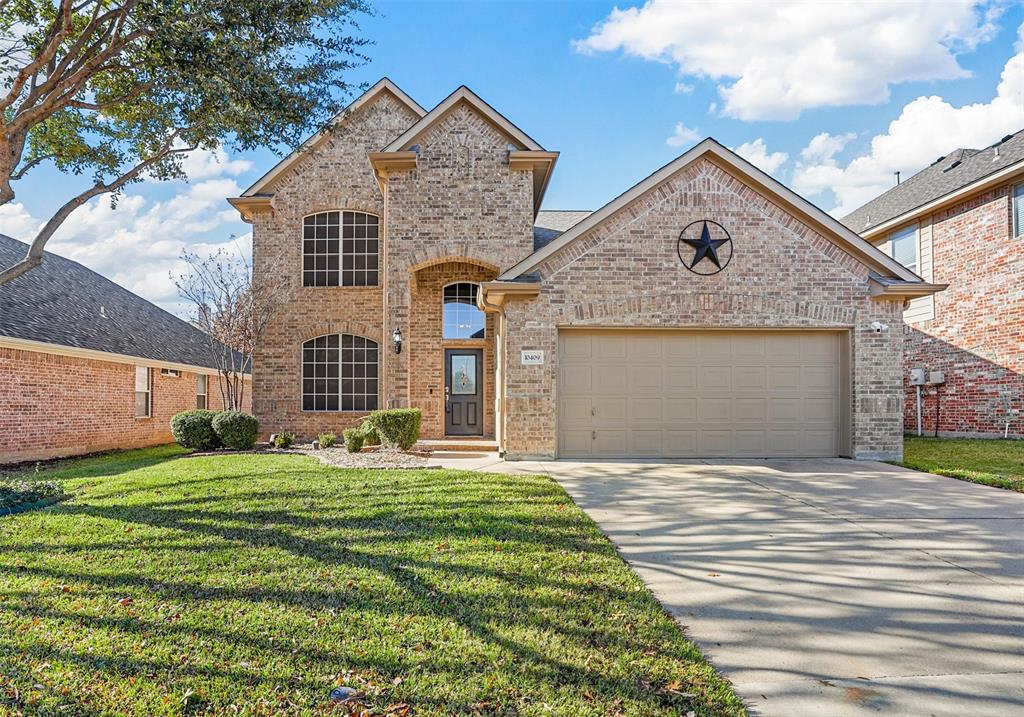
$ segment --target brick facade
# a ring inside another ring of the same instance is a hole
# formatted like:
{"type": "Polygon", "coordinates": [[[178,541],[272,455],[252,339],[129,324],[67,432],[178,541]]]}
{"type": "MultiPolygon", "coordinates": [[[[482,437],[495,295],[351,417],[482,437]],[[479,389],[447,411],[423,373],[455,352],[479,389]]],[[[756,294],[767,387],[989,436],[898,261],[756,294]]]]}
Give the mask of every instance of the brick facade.
{"type": "Polygon", "coordinates": [[[535,300],[512,302],[506,310],[506,449],[511,457],[550,456],[557,454],[557,327],[635,327],[832,328],[849,332],[852,349],[852,455],[861,458],[896,458],[902,455],[900,302],[870,300],[867,293],[868,269],[793,216],[712,163],[702,160],[686,167],[550,257],[539,268],[542,291],[535,300]],[[681,226],[708,216],[729,227],[736,249],[727,270],[712,276],[696,276],[681,266],[676,245],[681,226]],[[517,359],[523,349],[543,350],[552,359],[539,366],[522,366],[517,359]],[[875,319],[895,329],[876,334],[869,326],[875,319]]]}
{"type": "MultiPolygon", "coordinates": [[[[916,430],[916,393],[908,378],[912,367],[944,372],[946,384],[923,388],[923,430],[928,434],[935,433],[937,412],[939,435],[974,436],[1003,436],[1006,414],[1001,393],[1011,394],[1014,408],[1024,410],[1024,239],[1014,237],[1011,200],[1014,184],[1007,184],[978,195],[920,220],[923,237],[930,227],[935,282],[949,284],[949,288],[935,296],[934,319],[909,324],[905,330],[905,421],[908,431],[916,430]]],[[[1024,438],[1024,416],[1012,416],[1009,435],[1024,438]]]]}
{"type": "MultiPolygon", "coordinates": [[[[134,418],[135,365],[123,363],[0,347],[0,464],[47,459],[115,449],[135,448],[172,442],[169,421],[176,413],[197,407],[196,374],[182,371],[179,377],[162,376],[159,368],[152,368],[152,410],[149,418],[134,418]]],[[[209,407],[215,409],[224,407],[215,375],[208,378],[209,407]]],[[[251,390],[247,385],[244,400],[246,410],[251,409],[251,390]]]]}
{"type": "Polygon", "coordinates": [[[538,146],[461,94],[421,122],[419,114],[388,89],[364,96],[327,138],[268,184],[238,200],[269,203],[253,211],[255,276],[286,270],[292,281],[287,308],[277,316],[255,361],[255,411],[265,432],[289,430],[306,437],[356,424],[363,412],[303,412],[301,346],[305,340],[330,333],[351,333],[380,342],[380,407],[416,406],[423,410],[423,436],[436,439],[444,434],[444,349],[450,346],[483,348],[485,435],[499,435],[510,458],[557,454],[557,360],[559,327],[715,327],[828,329],[842,332],[849,350],[850,393],[846,407],[850,454],[864,458],[898,458],[903,451],[901,299],[870,299],[867,265],[750,186],[709,161],[693,162],[545,260],[538,268],[542,292],[534,300],[510,299],[503,315],[489,312],[485,340],[452,343],[441,340],[442,287],[452,282],[488,282],[532,254],[537,170],[510,167],[510,152],[538,146]],[[382,223],[381,287],[302,288],[301,284],[302,220],[307,214],[327,210],[354,210],[375,213],[382,223]],[[675,248],[680,227],[702,217],[727,223],[737,248],[728,272],[698,278],[681,267],[675,248]],[[385,149],[397,164],[377,178],[368,155],[385,149]],[[549,358],[542,366],[522,366],[517,358],[523,349],[543,349],[549,358]],[[395,355],[389,338],[396,327],[403,331],[403,352],[395,355]],[[880,333],[871,330],[873,320],[893,327],[880,333]]]}

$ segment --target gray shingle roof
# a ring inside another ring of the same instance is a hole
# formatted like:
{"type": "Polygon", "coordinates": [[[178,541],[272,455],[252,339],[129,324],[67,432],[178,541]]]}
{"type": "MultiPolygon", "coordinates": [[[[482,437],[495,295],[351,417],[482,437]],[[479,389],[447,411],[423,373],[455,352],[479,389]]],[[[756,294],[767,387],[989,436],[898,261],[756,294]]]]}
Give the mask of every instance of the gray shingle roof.
{"type": "Polygon", "coordinates": [[[1024,129],[983,149],[958,149],[937,160],[933,164],[857,209],[842,219],[848,227],[859,233],[899,216],[1024,160],[1024,129]]]}
{"type": "Polygon", "coordinates": [[[591,214],[591,211],[581,210],[542,210],[537,213],[534,228],[534,251],[538,250],[552,241],[573,226],[591,214]]]}
{"type": "MultiPolygon", "coordinates": [[[[208,347],[206,335],[195,327],[83,266],[78,263],[46,251],[42,264],[10,282],[0,286],[0,336],[4,336],[162,361],[216,368],[208,347]]],[[[29,246],[0,233],[0,266],[9,267],[24,257],[29,246]]]]}

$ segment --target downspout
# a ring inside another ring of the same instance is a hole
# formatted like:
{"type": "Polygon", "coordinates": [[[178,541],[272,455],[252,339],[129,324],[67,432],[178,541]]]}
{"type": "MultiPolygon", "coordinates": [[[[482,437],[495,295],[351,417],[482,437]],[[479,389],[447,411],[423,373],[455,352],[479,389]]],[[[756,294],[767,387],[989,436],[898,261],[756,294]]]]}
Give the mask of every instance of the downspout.
{"type": "Polygon", "coordinates": [[[497,360],[495,381],[497,406],[496,405],[495,437],[498,447],[499,457],[503,457],[505,453],[505,375],[505,338],[506,325],[504,309],[502,305],[487,301],[484,290],[478,291],[477,302],[478,307],[486,313],[496,313],[498,318],[498,333],[495,349],[497,360]]]}

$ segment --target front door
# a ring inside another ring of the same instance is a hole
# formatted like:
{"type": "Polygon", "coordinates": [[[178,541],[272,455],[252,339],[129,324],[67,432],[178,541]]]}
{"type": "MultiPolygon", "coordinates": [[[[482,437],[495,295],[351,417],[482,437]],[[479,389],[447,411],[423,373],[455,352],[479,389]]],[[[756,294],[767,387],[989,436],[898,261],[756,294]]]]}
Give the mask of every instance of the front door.
{"type": "Polygon", "coordinates": [[[456,436],[483,436],[483,382],[482,349],[445,349],[445,434],[456,436]]]}

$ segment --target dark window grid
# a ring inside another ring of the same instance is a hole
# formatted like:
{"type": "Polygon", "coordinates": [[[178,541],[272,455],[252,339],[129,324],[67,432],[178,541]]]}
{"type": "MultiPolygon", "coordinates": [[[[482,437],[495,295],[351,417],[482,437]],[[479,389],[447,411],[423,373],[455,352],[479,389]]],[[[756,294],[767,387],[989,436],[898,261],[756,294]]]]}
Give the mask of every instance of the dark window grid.
{"type": "Polygon", "coordinates": [[[305,218],[303,240],[303,286],[376,286],[379,282],[379,252],[378,217],[355,212],[341,212],[339,225],[339,212],[327,212],[305,218]],[[339,242],[339,234],[344,238],[339,242]]]}
{"type": "Polygon", "coordinates": [[[302,406],[304,411],[370,411],[378,408],[378,345],[371,340],[346,334],[339,335],[335,334],[316,338],[303,344],[302,406]]]}

